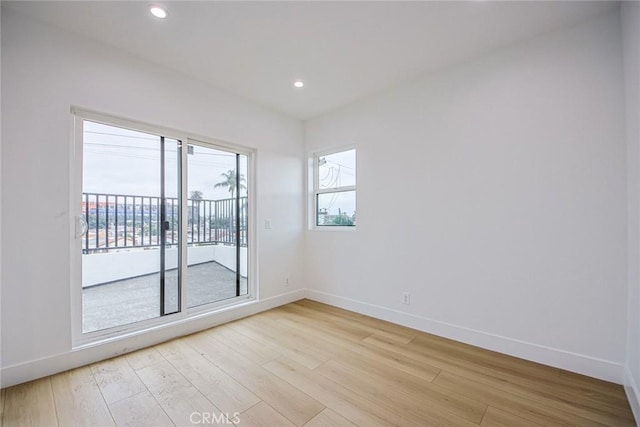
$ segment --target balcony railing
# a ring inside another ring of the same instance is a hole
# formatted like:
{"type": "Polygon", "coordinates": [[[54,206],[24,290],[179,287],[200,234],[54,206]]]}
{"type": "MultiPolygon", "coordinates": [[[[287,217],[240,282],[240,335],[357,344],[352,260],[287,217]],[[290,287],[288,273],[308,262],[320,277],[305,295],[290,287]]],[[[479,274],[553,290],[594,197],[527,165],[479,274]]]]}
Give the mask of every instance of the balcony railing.
{"type": "MultiPolygon", "coordinates": [[[[140,196],[94,193],[83,193],[82,212],[89,229],[83,238],[82,249],[85,254],[110,251],[127,248],[147,248],[160,246],[161,217],[160,212],[162,198],[151,196],[140,196]]],[[[187,244],[215,244],[236,245],[239,236],[239,246],[247,246],[247,197],[240,197],[240,233],[238,237],[235,224],[236,216],[236,199],[206,200],[189,199],[184,213],[187,217],[187,244]]],[[[166,220],[169,225],[166,235],[166,247],[176,246],[179,242],[178,198],[165,198],[166,220]]]]}

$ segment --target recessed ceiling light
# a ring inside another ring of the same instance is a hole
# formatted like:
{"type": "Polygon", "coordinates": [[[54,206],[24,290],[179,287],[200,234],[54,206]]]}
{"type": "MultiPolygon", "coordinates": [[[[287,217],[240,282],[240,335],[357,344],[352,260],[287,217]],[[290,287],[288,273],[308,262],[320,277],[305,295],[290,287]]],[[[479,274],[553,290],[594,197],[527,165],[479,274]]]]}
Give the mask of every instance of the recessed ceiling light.
{"type": "Polygon", "coordinates": [[[168,15],[167,11],[163,8],[159,6],[154,6],[150,7],[150,13],[154,16],[160,19],[165,19],[168,15]]]}
{"type": "Polygon", "coordinates": [[[302,88],[304,86],[304,82],[303,82],[300,80],[296,80],[293,84],[295,88],[302,88]]]}

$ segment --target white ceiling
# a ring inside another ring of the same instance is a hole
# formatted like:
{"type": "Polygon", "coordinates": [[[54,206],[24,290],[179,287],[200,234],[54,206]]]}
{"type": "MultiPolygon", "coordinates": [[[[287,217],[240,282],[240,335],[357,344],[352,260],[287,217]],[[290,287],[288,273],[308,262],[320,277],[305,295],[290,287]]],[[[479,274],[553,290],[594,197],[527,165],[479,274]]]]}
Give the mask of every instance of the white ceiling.
{"type": "Polygon", "coordinates": [[[569,1],[494,2],[490,1],[428,2],[172,2],[158,2],[168,9],[169,17],[162,22],[148,13],[149,2],[2,2],[2,5],[63,28],[89,37],[174,69],[228,91],[301,119],[311,118],[430,71],[536,35],[580,21],[618,6],[617,2],[569,1]],[[304,79],[305,87],[300,90],[293,89],[292,82],[297,78],[304,79]]]}

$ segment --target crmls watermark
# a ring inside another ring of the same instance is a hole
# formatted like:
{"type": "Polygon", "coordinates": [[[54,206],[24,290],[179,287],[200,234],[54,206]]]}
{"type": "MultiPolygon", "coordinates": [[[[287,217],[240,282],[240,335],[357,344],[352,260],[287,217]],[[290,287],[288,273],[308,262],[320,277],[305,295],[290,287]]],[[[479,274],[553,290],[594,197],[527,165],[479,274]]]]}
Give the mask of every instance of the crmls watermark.
{"type": "Polygon", "coordinates": [[[240,421],[239,412],[234,412],[233,414],[225,413],[221,413],[217,414],[214,412],[192,412],[189,418],[191,423],[197,425],[229,425],[238,424],[240,421]]]}

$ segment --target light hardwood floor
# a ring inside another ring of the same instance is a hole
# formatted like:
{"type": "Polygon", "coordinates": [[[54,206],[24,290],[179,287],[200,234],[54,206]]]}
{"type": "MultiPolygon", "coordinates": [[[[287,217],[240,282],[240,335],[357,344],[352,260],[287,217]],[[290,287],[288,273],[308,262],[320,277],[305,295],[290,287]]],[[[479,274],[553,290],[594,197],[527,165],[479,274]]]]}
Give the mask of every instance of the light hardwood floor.
{"type": "Polygon", "coordinates": [[[466,345],[308,300],[303,300],[270,311],[126,355],[3,390],[0,396],[1,426],[161,426],[218,425],[225,422],[248,426],[284,427],[289,426],[532,426],[574,425],[579,426],[620,426],[635,425],[631,411],[621,386],[466,345]]]}

